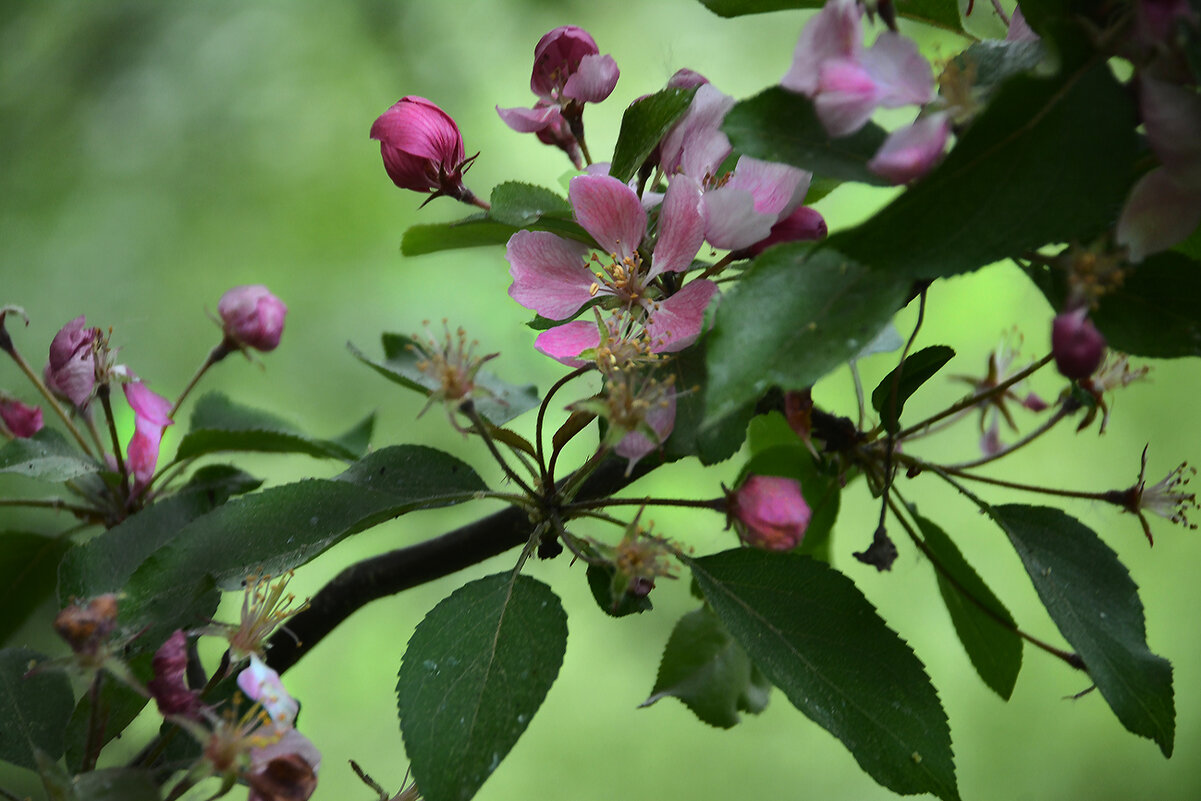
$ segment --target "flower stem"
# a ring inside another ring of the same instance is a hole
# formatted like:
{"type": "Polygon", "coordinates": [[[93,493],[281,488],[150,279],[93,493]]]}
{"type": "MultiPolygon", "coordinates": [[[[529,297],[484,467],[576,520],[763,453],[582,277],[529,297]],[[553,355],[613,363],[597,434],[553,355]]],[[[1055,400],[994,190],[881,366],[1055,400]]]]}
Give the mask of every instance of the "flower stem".
{"type": "Polygon", "coordinates": [[[998,452],[970,461],[948,466],[949,469],[960,470],[981,466],[1000,459],[1015,452],[1049,431],[1054,426],[1070,414],[1072,410],[1068,405],[1061,405],[1050,418],[1037,428],[1021,439],[998,452]]]}
{"type": "Polygon", "coordinates": [[[728,253],[717,262],[706,269],[696,280],[702,280],[721,273],[725,268],[735,260],[735,254],[732,252],[728,253]]]}
{"type": "Polygon", "coordinates": [[[572,371],[560,379],[548,390],[539,407],[536,423],[535,442],[537,457],[543,485],[548,487],[553,484],[553,475],[550,471],[544,458],[543,431],[545,415],[552,397],[569,382],[594,369],[592,365],[585,365],[572,371]]]}
{"type": "Polygon", "coordinates": [[[73,421],[46,386],[40,377],[30,368],[28,364],[14,346],[9,352],[21,371],[35,387],[59,417],[87,456],[96,456],[73,421]]]}
{"type": "Polygon", "coordinates": [[[32,499],[10,498],[0,498],[0,508],[5,506],[18,507],[46,508],[71,512],[78,517],[93,517],[97,511],[90,507],[73,504],[61,499],[54,498],[32,499]]]}
{"type": "Polygon", "coordinates": [[[122,483],[123,497],[131,498],[131,490],[129,482],[129,477],[123,457],[110,401],[110,385],[103,384],[97,389],[97,394],[104,409],[109,431],[113,446],[113,451],[122,483]]]}
{"type": "Polygon", "coordinates": [[[565,511],[601,509],[611,506],[667,506],[706,509],[720,512],[725,510],[727,503],[724,497],[707,500],[664,498],[647,498],[605,498],[601,499],[568,503],[563,507],[565,511]]]}
{"type": "Polygon", "coordinates": [[[169,418],[174,419],[175,415],[185,400],[209,368],[226,357],[234,349],[229,339],[225,338],[222,342],[213,348],[180,394],[168,413],[169,418]]]}
{"type": "Polygon", "coordinates": [[[494,459],[500,466],[508,478],[531,497],[537,497],[537,493],[512,469],[497,448],[487,429],[487,425],[479,415],[475,408],[474,403],[470,400],[464,400],[458,408],[472,421],[475,431],[485,443],[494,459]]]}

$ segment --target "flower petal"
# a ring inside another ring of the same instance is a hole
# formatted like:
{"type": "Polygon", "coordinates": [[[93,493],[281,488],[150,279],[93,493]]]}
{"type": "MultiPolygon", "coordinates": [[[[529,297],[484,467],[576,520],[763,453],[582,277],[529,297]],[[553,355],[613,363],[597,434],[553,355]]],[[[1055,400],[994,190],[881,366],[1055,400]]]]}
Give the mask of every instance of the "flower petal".
{"type": "Polygon", "coordinates": [[[949,114],[936,113],[920,118],[912,124],[891,132],[877,153],[867,164],[868,169],[890,180],[895,184],[907,183],[925,175],[942,156],[950,130],[949,114]]]}
{"type": "Polygon", "coordinates": [[[510,296],[520,304],[550,319],[566,319],[593,297],[590,287],[595,283],[595,276],[584,264],[589,249],[581,243],[566,240],[548,232],[519,231],[510,238],[506,251],[513,283],[509,289],[510,296]]]}
{"type": "Polygon", "coordinates": [[[596,349],[600,344],[600,332],[595,322],[575,321],[541,332],[535,341],[535,349],[544,354],[574,369],[587,365],[590,361],[576,358],[586,351],[596,349]]]}
{"type": "Polygon", "coordinates": [[[728,185],[706,192],[704,196],[704,210],[706,222],[705,238],[713,247],[738,251],[766,238],[776,220],[774,215],[758,213],[754,207],[754,198],[749,191],[728,185]]]}
{"type": "Polygon", "coordinates": [[[582,102],[599,102],[605,100],[612,92],[619,78],[620,72],[611,55],[590,55],[584,57],[580,62],[578,70],[568,79],[563,88],[563,96],[582,102]]]}
{"type": "Polygon", "coordinates": [[[1181,187],[1173,179],[1167,168],[1159,167],[1144,175],[1135,185],[1118,220],[1115,236],[1117,243],[1127,246],[1129,261],[1139,263],[1148,255],[1168,249],[1187,238],[1201,223],[1201,191],[1181,187]]]}
{"type": "Polygon", "coordinates": [[[889,108],[925,104],[933,99],[933,74],[930,64],[920,53],[914,41],[887,30],[879,36],[871,48],[862,54],[860,61],[877,87],[879,95],[878,104],[889,108]]]}
{"type": "Polygon", "coordinates": [[[572,178],[569,187],[569,198],[577,221],[597,242],[606,253],[616,254],[619,260],[631,258],[641,242],[646,226],[646,214],[637,195],[625,183],[606,175],[585,175],[572,178]]]}
{"type": "Polygon", "coordinates": [[[528,133],[537,132],[553,125],[561,116],[558,106],[546,106],[530,108],[502,108],[497,105],[496,110],[501,119],[513,130],[522,133],[528,133]]]}
{"type": "Polygon", "coordinates": [[[673,429],[676,410],[675,394],[669,394],[661,404],[656,404],[646,414],[645,421],[658,436],[658,442],[652,442],[642,431],[633,431],[625,435],[614,448],[615,454],[630,461],[627,471],[632,470],[639,460],[658,448],[666,439],[673,429]]]}
{"type": "Polygon", "coordinates": [[[874,79],[860,63],[847,59],[835,59],[827,62],[822,66],[817,94],[814,100],[815,111],[829,135],[836,138],[847,136],[857,131],[869,120],[879,101],[881,90],[874,79]]]}
{"type": "Polygon", "coordinates": [[[749,191],[753,197],[755,211],[774,216],[776,220],[788,215],[802,203],[810,184],[812,173],[786,164],[765,161],[742,155],[738,161],[733,175],[726,185],[749,191]]]}
{"type": "Polygon", "coordinates": [[[718,290],[717,284],[708,280],[693,280],[671,297],[655,304],[645,326],[655,352],[673,352],[681,350],[694,342],[701,332],[706,308],[718,290]]]}
{"type": "Polygon", "coordinates": [[[700,181],[715,170],[730,152],[730,142],[719,129],[724,117],[734,103],[734,98],[725,94],[710,84],[706,83],[698,87],[688,110],[663,139],[660,145],[660,156],[662,169],[669,177],[681,170],[700,181]]]}
{"type": "Polygon", "coordinates": [[[659,219],[659,234],[652,257],[652,265],[647,277],[648,281],[663,272],[676,272],[687,270],[704,242],[705,228],[701,186],[693,179],[683,173],[672,178],[663,201],[659,219]]]}
{"type": "Polygon", "coordinates": [[[855,0],[833,0],[825,5],[819,13],[808,21],[802,30],[795,49],[791,66],[781,81],[784,88],[812,97],[818,90],[818,83],[822,65],[829,60],[839,58],[856,58],[862,50],[860,18],[862,13],[855,0]]]}

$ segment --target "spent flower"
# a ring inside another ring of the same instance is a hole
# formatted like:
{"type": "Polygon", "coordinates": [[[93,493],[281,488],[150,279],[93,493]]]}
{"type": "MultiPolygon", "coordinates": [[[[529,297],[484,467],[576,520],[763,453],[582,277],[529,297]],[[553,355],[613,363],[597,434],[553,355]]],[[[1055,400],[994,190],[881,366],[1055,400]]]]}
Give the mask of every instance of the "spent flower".
{"type": "Polygon", "coordinates": [[[229,641],[231,660],[236,663],[253,656],[264,657],[269,639],[274,633],[289,618],[307,608],[308,600],[296,605],[296,595],[285,591],[294,574],[290,570],[278,577],[257,573],[246,578],[239,622],[236,626],[229,624],[215,624],[209,632],[225,637],[229,641]]]}
{"type": "Polygon", "coordinates": [[[1142,452],[1140,470],[1136,483],[1128,489],[1107,494],[1109,499],[1122,506],[1124,511],[1137,515],[1149,543],[1153,545],[1153,538],[1145,513],[1149,512],[1191,530],[1196,530],[1198,526],[1188,520],[1188,512],[1198,510],[1196,494],[1184,490],[1198,471],[1185,462],[1180,464],[1161,480],[1149,488],[1146,486],[1145,473],[1147,458],[1147,447],[1142,452]]]}
{"type": "Polygon", "coordinates": [[[147,684],[147,688],[156,702],[159,712],[165,716],[179,716],[199,720],[202,705],[198,693],[187,686],[185,679],[187,668],[187,638],[182,630],[177,629],[156,651],[152,659],[153,676],[147,684]]]}

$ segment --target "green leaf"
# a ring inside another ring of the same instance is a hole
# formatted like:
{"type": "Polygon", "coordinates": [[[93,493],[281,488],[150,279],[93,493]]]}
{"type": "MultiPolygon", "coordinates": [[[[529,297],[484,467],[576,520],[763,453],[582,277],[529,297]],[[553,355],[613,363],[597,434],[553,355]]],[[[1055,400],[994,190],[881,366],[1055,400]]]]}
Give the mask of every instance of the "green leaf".
{"type": "Polygon", "coordinates": [[[13,439],[0,448],[0,474],[11,473],[51,482],[61,482],[101,470],[99,463],[83,454],[58,431],[50,428],[43,428],[32,437],[13,439]]]}
{"type": "Polygon", "coordinates": [[[836,139],[831,138],[816,115],[812,102],[806,97],[779,87],[772,87],[751,98],[737,103],[724,118],[723,129],[737,152],[767,161],[782,162],[810,171],[826,180],[853,181],[880,186],[889,186],[890,182],[867,169],[866,164],[876,154],[887,135],[883,129],[870,122],[853,135],[836,139]]]}
{"type": "Polygon", "coordinates": [[[1046,49],[1041,40],[1013,42],[993,39],[987,39],[973,44],[951,60],[957,68],[973,76],[972,87],[974,92],[989,93],[1010,77],[1032,70],[1039,65],[1046,54],[1046,49]]]}
{"type": "Polygon", "coordinates": [[[567,200],[551,190],[522,182],[506,182],[497,186],[492,190],[490,202],[492,207],[487,216],[495,221],[520,228],[531,225],[544,216],[556,216],[570,219],[573,212],[567,200]]]}
{"type": "Polygon", "coordinates": [[[765,708],[769,699],[771,685],[754,666],[743,648],[730,634],[711,610],[704,607],[683,616],[677,623],[662,655],[657,678],[650,696],[639,706],[646,707],[665,697],[677,697],[702,721],[716,727],[729,728],[740,722],[739,712],[759,713],[765,708]]]}
{"type": "Polygon", "coordinates": [[[1022,665],[1022,641],[1016,633],[1016,624],[1008,610],[967,562],[949,536],[934,523],[913,512],[913,516],[920,529],[931,559],[937,564],[936,573],[939,589],[957,634],[976,670],[985,684],[1007,701],[1010,697],[1022,665]]]}
{"type": "MultiPolygon", "coordinates": [[[[335,458],[349,461],[357,458],[358,454],[338,442],[310,437],[288,422],[268,412],[244,406],[233,401],[221,393],[208,393],[198,401],[193,412],[190,431],[181,441],[175,459],[181,461],[212,453],[226,451],[245,451],[305,454],[319,458],[335,458]]],[[[358,424],[345,435],[350,438],[361,437],[365,425],[369,431],[375,415],[370,415],[366,420],[358,424]]]]}
{"type": "Polygon", "coordinates": [[[35,751],[44,752],[51,760],[57,760],[63,753],[63,733],[74,704],[70,684],[65,673],[60,670],[44,670],[26,677],[33,664],[45,662],[47,658],[36,652],[22,648],[0,648],[0,722],[0,759],[34,770],[39,769],[35,751]]]}
{"type": "MultiPolygon", "coordinates": [[[[957,0],[897,0],[895,7],[896,13],[900,16],[955,31],[962,31],[958,8],[957,0]]],[[[791,9],[816,9],[826,5],[826,0],[700,0],[703,5],[719,16],[728,18],[743,15],[791,9]]]]}
{"type": "Polygon", "coordinates": [[[963,273],[1053,242],[1086,241],[1112,225],[1135,177],[1130,166],[1136,157],[1135,116],[1130,94],[1116,81],[1105,63],[1064,76],[1043,79],[1020,74],[1005,83],[940,166],[862,225],[830,237],[827,243],[861,264],[911,278],[930,278],[963,273]]]}
{"type": "Polygon", "coordinates": [[[461,587],[432,610],[417,627],[406,650],[398,676],[397,694],[402,735],[416,782],[428,801],[468,801],[513,747],[542,702],[558,674],[565,652],[567,635],[566,616],[557,596],[544,584],[526,576],[506,573],[479,579],[461,587]]]}
{"type": "Polygon", "coordinates": [[[993,507],[990,513],[1004,530],[1017,551],[1044,605],[1062,634],[1083,659],[1090,676],[1123,725],[1133,733],[1154,740],[1166,757],[1173,752],[1175,720],[1171,663],[1147,649],[1142,602],[1132,579],[1113,551],[1089,528],[1058,509],[1019,505],[993,507]]]}
{"type": "Polygon", "coordinates": [[[0,608],[5,612],[0,617],[0,644],[8,639],[53,591],[60,561],[72,543],[66,537],[48,537],[26,532],[7,531],[0,533],[0,608]]]}
{"type": "MultiPolygon", "coordinates": [[[[347,347],[355,357],[392,381],[427,396],[441,389],[440,381],[418,367],[418,363],[423,361],[431,345],[401,334],[385,333],[381,338],[384,354],[383,361],[370,358],[349,342],[347,347]]],[[[487,370],[479,370],[473,382],[480,391],[473,399],[477,412],[486,420],[496,425],[501,425],[538,406],[541,400],[535,386],[509,384],[487,370]]]]}
{"type": "MultiPolygon", "coordinates": [[[[413,226],[406,230],[403,236],[401,248],[402,255],[414,256],[449,250],[504,244],[520,227],[486,218],[486,214],[476,214],[462,220],[450,223],[426,224],[413,226]]],[[[536,230],[548,231],[589,244],[595,244],[590,237],[575,221],[553,217],[545,217],[521,227],[536,230]]]]}
{"type": "MultiPolygon", "coordinates": [[[[149,699],[105,673],[100,690],[100,705],[103,728],[100,745],[105,745],[123,732],[147,704],[149,699]]],[[[92,718],[92,701],[90,692],[85,692],[79,699],[67,724],[64,736],[66,765],[73,774],[82,770],[92,718]]],[[[152,654],[147,650],[127,663],[135,676],[144,684],[153,676],[152,654]]]]}
{"type": "Polygon", "coordinates": [[[696,90],[669,88],[635,101],[624,112],[609,174],[624,183],[628,183],[637,173],[640,167],[656,148],[663,137],[688,109],[696,90]]]}
{"type": "Polygon", "coordinates": [[[773,553],[743,548],[688,561],[707,602],[765,675],[806,715],[840,739],[863,769],[880,784],[900,794],[931,793],[947,801],[958,798],[949,729],[938,696],[918,659],[900,637],[890,630],[851,580],[817,560],[791,553],[773,553]]]}
{"type": "Polygon", "coordinates": [[[1166,252],[1151,256],[1127,274],[1122,286],[1114,292],[1101,298],[1098,308],[1090,317],[1112,347],[1127,353],[1156,358],[1170,358],[1188,356],[1201,356],[1201,312],[1196,301],[1201,295],[1201,263],[1178,253],[1166,252]]]}
{"type": "Polygon", "coordinates": [[[309,561],[346,537],[412,510],[455,505],[488,488],[468,465],[450,455],[422,446],[390,446],[370,454],[333,479],[310,479],[237,498],[184,526],[137,568],[124,588],[128,601],[123,605],[121,619],[126,625],[161,625],[170,629],[196,624],[184,618],[200,607],[185,600],[190,587],[195,598],[205,598],[206,588],[215,585],[227,590],[239,589],[244,578],[254,571],[275,576],[309,561]],[[180,619],[161,613],[161,605],[175,600],[181,597],[180,619]]]}
{"type": "Polygon", "coordinates": [[[74,777],[74,793],[77,801],[160,801],[161,796],[152,771],[127,768],[111,768],[87,773],[74,777]]]}
{"type": "Polygon", "coordinates": [[[668,461],[695,455],[703,465],[712,465],[726,460],[735,454],[744,440],[748,422],[753,415],[753,401],[748,401],[715,425],[705,426],[705,401],[704,392],[708,382],[706,374],[704,344],[687,349],[673,358],[665,369],[675,376],[675,388],[681,393],[676,400],[676,415],[672,432],[662,449],[668,461]]]}
{"type": "Polygon", "coordinates": [[[909,280],[874,272],[826,247],[812,254],[803,244],[774,247],[761,255],[733,288],[723,298],[717,310],[715,326],[707,338],[708,385],[705,391],[706,425],[711,425],[761,396],[773,384],[788,389],[810,386],[830,371],[848,361],[875,337],[906,299],[909,280]]]}
{"type": "Polygon", "coordinates": [[[899,429],[899,420],[906,401],[919,387],[935,375],[956,354],[951,347],[938,345],[925,348],[910,355],[879,382],[871,397],[872,405],[879,415],[886,430],[895,434],[899,429]]]}

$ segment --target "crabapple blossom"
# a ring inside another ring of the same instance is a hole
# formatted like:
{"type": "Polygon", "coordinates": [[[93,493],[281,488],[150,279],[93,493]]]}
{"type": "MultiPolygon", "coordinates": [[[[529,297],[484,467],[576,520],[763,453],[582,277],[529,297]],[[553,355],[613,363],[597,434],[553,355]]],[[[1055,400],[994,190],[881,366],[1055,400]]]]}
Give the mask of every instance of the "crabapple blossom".
{"type": "Polygon", "coordinates": [[[226,336],[240,347],[247,347],[266,352],[276,349],[281,338],[288,307],[262,284],[235,287],[225,292],[218,304],[218,311],[226,336]]]}
{"type": "Polygon", "coordinates": [[[159,453],[163,430],[174,422],[169,415],[172,405],[170,401],[155,393],[139,381],[123,384],[123,391],[135,415],[135,432],[129,443],[127,453],[127,466],[135,479],[135,487],[141,488],[147,485],[153,476],[159,453]]]}
{"type": "Polygon", "coordinates": [[[783,551],[796,547],[801,541],[811,518],[811,511],[803,496],[800,483],[788,477],[750,475],[729,498],[730,514],[741,539],[749,545],[769,550],[783,551]]]}
{"type": "Polygon", "coordinates": [[[44,370],[44,380],[48,388],[71,401],[78,408],[85,406],[90,398],[96,382],[96,361],[95,346],[100,336],[99,328],[84,328],[85,317],[81,315],[64,325],[52,340],[49,353],[49,360],[44,370]]]}
{"type": "Polygon", "coordinates": [[[43,428],[43,417],[41,408],[27,405],[16,399],[6,399],[0,398],[0,419],[11,435],[18,438],[26,438],[31,437],[43,428]]]}
{"type": "Polygon", "coordinates": [[[432,193],[431,198],[444,195],[468,203],[476,203],[476,198],[463,183],[462,177],[476,157],[466,158],[461,134],[455,121],[437,105],[425,98],[417,96],[405,96],[373,122],[369,137],[379,141],[385,168],[389,176],[398,187],[422,193],[432,193]]]}

